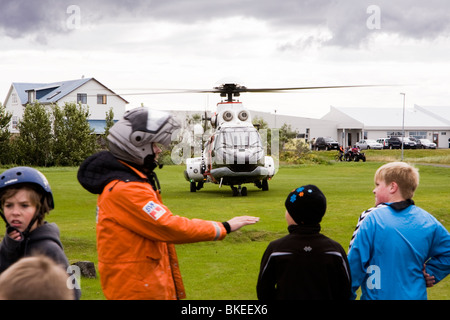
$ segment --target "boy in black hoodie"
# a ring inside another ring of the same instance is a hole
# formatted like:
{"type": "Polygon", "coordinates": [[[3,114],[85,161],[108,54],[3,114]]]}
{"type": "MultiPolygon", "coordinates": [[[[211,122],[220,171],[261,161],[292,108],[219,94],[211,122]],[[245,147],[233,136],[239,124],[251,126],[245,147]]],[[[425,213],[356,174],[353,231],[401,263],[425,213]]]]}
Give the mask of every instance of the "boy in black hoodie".
{"type": "MultiPolygon", "coordinates": [[[[60,238],[59,227],[53,223],[47,223],[44,218],[54,207],[53,195],[47,180],[43,174],[34,168],[26,167],[16,167],[7,170],[0,175],[0,215],[6,223],[6,233],[0,245],[0,274],[13,264],[23,257],[40,254],[49,257],[62,267],[66,272],[69,265],[68,260],[64,252],[60,238]]],[[[78,285],[73,285],[75,299],[80,299],[81,293],[78,285]]]]}
{"type": "Polygon", "coordinates": [[[351,281],[349,265],[345,251],[340,244],[320,233],[320,222],[326,211],[326,199],[322,192],[314,185],[306,185],[293,190],[288,196],[285,202],[286,212],[285,216],[288,223],[289,234],[282,238],[271,242],[267,248],[262,258],[257,285],[257,295],[259,300],[324,300],[349,299],[351,292],[351,281]]]}

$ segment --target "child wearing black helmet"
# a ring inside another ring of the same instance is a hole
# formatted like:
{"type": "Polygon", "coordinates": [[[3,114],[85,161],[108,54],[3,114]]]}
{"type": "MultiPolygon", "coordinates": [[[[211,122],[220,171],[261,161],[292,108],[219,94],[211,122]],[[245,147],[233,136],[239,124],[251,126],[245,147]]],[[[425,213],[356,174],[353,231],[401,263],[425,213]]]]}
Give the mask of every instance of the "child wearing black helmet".
{"type": "Polygon", "coordinates": [[[351,278],[346,253],[340,244],[320,233],[320,223],[326,211],[326,199],[323,193],[314,185],[305,185],[293,190],[288,196],[285,202],[286,211],[285,215],[288,225],[289,234],[282,238],[271,242],[267,248],[262,258],[257,285],[257,295],[259,300],[336,300],[349,299],[351,292],[351,278]]]}
{"type": "MultiPolygon", "coordinates": [[[[34,168],[26,167],[17,167],[7,170],[0,175],[0,214],[6,224],[6,233],[0,245],[0,274],[13,264],[23,257],[40,254],[49,257],[67,271],[69,263],[62,246],[59,235],[59,229],[56,224],[44,221],[45,215],[54,208],[53,194],[47,180],[43,174],[34,168]]],[[[75,294],[75,298],[79,299],[81,291],[74,284],[75,294]]]]}

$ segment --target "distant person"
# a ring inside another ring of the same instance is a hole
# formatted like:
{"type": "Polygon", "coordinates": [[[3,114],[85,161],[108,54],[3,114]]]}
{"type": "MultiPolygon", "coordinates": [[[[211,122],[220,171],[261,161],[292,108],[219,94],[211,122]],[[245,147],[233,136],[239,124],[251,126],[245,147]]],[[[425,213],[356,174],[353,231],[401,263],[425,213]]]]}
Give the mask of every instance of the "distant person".
{"type": "Polygon", "coordinates": [[[342,161],[344,160],[345,149],[344,148],[342,145],[339,145],[339,160],[342,161]]]}
{"type": "MultiPolygon", "coordinates": [[[[46,215],[54,208],[53,194],[46,178],[40,171],[29,167],[16,167],[4,171],[0,176],[0,214],[6,224],[6,234],[0,244],[0,273],[4,272],[9,267],[23,257],[39,254],[44,255],[52,259],[66,271],[69,265],[68,260],[64,252],[60,238],[59,227],[53,223],[48,223],[44,220],[46,215]]],[[[74,285],[74,294],[76,299],[80,299],[81,291],[74,285]]]]}
{"type": "Polygon", "coordinates": [[[353,157],[352,150],[351,146],[347,146],[345,149],[344,155],[344,159],[347,161],[351,161],[353,157]]]}
{"type": "Polygon", "coordinates": [[[361,299],[366,300],[416,300],[427,299],[426,286],[433,282],[431,278],[437,283],[446,277],[450,272],[450,235],[443,225],[427,212],[415,205],[412,199],[419,182],[419,173],[417,169],[403,162],[393,162],[381,166],[376,172],[374,177],[375,187],[373,191],[375,198],[375,207],[367,210],[360,216],[357,226],[350,243],[348,258],[352,275],[352,298],[356,298],[356,290],[361,287],[361,299]]]}
{"type": "Polygon", "coordinates": [[[221,240],[229,233],[239,229],[243,226],[256,223],[259,218],[247,216],[236,217],[224,222],[209,221],[198,219],[190,219],[174,214],[163,204],[158,180],[154,169],[159,166],[157,160],[161,150],[157,144],[170,145],[171,135],[180,126],[169,113],[139,107],[128,111],[110,130],[107,138],[109,150],[98,153],[86,159],[79,168],[78,177],[80,184],[91,193],[98,194],[97,209],[98,214],[97,233],[97,243],[100,279],[106,299],[145,299],[172,300],[185,298],[185,292],[174,244],[221,240]]]}
{"type": "Polygon", "coordinates": [[[298,299],[307,300],[349,300],[351,292],[351,278],[346,253],[340,244],[320,233],[320,223],[326,211],[326,199],[323,193],[314,185],[305,185],[294,190],[289,194],[285,202],[286,211],[285,215],[288,225],[289,234],[282,238],[274,241],[269,244],[262,258],[257,285],[257,297],[261,300],[294,300],[298,299]]]}
{"type": "Polygon", "coordinates": [[[32,256],[22,258],[15,263],[0,275],[0,300],[74,300],[73,290],[67,285],[68,275],[61,266],[57,265],[55,261],[45,256],[32,256]]]}

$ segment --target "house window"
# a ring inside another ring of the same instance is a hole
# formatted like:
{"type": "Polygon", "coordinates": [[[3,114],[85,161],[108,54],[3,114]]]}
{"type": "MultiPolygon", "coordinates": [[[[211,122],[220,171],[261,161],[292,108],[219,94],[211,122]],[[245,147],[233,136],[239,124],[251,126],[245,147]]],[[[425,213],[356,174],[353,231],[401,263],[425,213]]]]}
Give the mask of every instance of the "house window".
{"type": "Polygon", "coordinates": [[[56,91],[58,92],[54,92],[51,96],[46,99],[49,100],[50,100],[55,97],[62,92],[60,91],[56,91]]]}
{"type": "Polygon", "coordinates": [[[386,132],[386,135],[388,138],[393,137],[401,137],[403,136],[403,132],[399,131],[389,131],[391,132],[386,132]]]}
{"type": "Polygon", "coordinates": [[[97,94],[97,104],[107,104],[107,96],[102,94],[97,94]]]}
{"type": "Polygon", "coordinates": [[[11,125],[13,130],[17,130],[18,120],[18,116],[12,116],[11,125]]]}
{"type": "Polygon", "coordinates": [[[83,93],[78,93],[77,96],[77,103],[83,104],[87,104],[87,94],[83,93]]]}
{"type": "Polygon", "coordinates": [[[409,134],[409,136],[416,137],[414,138],[421,139],[425,139],[427,136],[427,132],[425,131],[410,131],[409,134]]]}
{"type": "Polygon", "coordinates": [[[11,97],[12,99],[12,104],[15,105],[18,103],[17,96],[16,92],[15,94],[14,92],[11,97]]]}

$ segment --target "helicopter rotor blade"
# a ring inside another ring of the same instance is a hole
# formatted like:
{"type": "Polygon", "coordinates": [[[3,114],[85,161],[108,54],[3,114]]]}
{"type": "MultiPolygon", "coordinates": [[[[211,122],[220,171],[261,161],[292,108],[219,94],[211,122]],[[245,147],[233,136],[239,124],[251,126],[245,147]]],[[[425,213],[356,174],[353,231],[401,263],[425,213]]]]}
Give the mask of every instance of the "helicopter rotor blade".
{"type": "MultiPolygon", "coordinates": [[[[121,96],[132,95],[142,95],[165,94],[175,94],[198,93],[237,93],[252,92],[259,93],[272,92],[274,93],[286,91],[306,90],[327,89],[354,88],[363,87],[371,87],[388,86],[392,85],[343,85],[341,86],[319,86],[297,87],[264,88],[249,88],[242,86],[234,86],[231,88],[216,87],[212,89],[142,89],[143,92],[139,92],[116,94],[121,96]]],[[[134,89],[137,91],[140,89],[134,89]]],[[[125,89],[128,90],[133,90],[131,89],[125,89]]]]}
{"type": "Polygon", "coordinates": [[[319,86],[301,87],[297,87],[275,88],[265,88],[247,89],[241,92],[256,92],[260,93],[269,92],[280,92],[284,91],[303,90],[325,89],[350,88],[361,87],[372,87],[381,86],[379,85],[346,85],[342,86],[319,86]]]}
{"type": "Polygon", "coordinates": [[[206,90],[198,89],[143,89],[143,91],[142,92],[122,93],[116,95],[143,95],[164,94],[174,94],[193,93],[220,93],[220,90],[214,89],[204,89],[206,90]]]}

